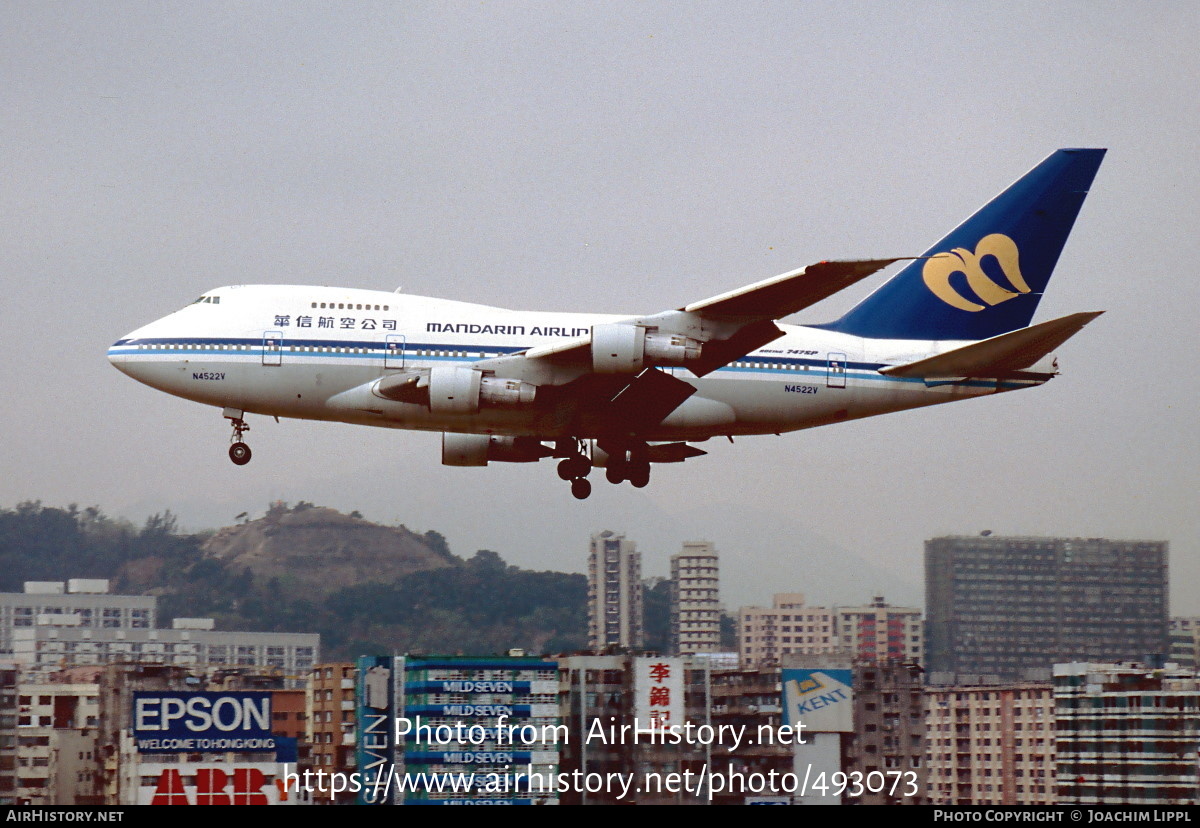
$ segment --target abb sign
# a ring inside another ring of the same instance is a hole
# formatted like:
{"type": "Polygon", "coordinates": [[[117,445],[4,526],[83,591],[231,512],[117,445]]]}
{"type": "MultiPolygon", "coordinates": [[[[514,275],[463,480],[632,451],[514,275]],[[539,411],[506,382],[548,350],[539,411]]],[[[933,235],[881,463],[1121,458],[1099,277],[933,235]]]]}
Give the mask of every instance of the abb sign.
{"type": "Polygon", "coordinates": [[[138,797],[139,804],[160,805],[268,805],[286,803],[287,795],[282,786],[282,780],[272,779],[259,767],[228,765],[224,767],[198,767],[178,766],[164,768],[153,781],[153,786],[147,786],[145,776],[138,797]]]}

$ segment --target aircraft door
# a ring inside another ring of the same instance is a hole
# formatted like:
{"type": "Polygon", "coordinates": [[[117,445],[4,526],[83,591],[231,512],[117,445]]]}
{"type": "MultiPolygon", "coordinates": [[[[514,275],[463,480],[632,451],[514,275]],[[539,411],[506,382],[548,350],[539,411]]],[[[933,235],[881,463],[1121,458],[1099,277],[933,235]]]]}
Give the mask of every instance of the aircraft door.
{"type": "Polygon", "coordinates": [[[277,366],[281,365],[282,352],[283,346],[283,334],[279,331],[265,331],[263,337],[262,365],[267,366],[277,366]]]}
{"type": "Polygon", "coordinates": [[[386,337],[384,359],[384,368],[404,368],[404,358],[405,336],[396,334],[388,334],[386,337]]]}
{"type": "Polygon", "coordinates": [[[846,354],[835,352],[828,353],[827,372],[827,387],[832,388],[846,388],[846,354]]]}

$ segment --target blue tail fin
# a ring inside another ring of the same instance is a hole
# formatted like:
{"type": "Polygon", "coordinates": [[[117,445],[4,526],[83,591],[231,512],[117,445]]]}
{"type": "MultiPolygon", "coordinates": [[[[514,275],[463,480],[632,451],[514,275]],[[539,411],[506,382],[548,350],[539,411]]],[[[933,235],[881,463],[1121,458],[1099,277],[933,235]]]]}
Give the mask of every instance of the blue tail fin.
{"type": "Polygon", "coordinates": [[[819,327],[869,338],[940,340],[980,340],[1028,326],[1104,155],[1105,149],[1062,149],[1055,152],[927,251],[925,257],[911,263],[837,321],[819,327]]]}

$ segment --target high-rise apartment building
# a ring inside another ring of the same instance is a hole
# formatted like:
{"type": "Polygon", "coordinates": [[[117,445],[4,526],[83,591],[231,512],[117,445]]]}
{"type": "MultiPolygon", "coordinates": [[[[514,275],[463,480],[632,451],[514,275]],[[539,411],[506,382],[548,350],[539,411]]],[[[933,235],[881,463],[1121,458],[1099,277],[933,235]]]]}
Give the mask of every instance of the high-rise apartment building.
{"type": "MultiPolygon", "coordinates": [[[[353,662],[332,662],[315,665],[310,674],[307,689],[307,725],[306,739],[311,747],[308,765],[313,771],[348,774],[355,771],[357,742],[356,721],[356,703],[357,669],[353,662]]],[[[353,803],[356,798],[354,792],[344,791],[330,796],[313,798],[317,804],[353,803]]]]}
{"type": "Polygon", "coordinates": [[[882,596],[875,596],[869,605],[856,607],[835,607],[835,626],[840,644],[850,652],[854,660],[884,662],[891,660],[920,662],[922,658],[922,615],[920,609],[912,607],[895,607],[888,604],[882,596]]]}
{"type": "Polygon", "coordinates": [[[926,542],[926,663],[929,683],[939,684],[1047,680],[1054,663],[1076,661],[1141,661],[1163,657],[1168,649],[1167,543],[1158,541],[982,536],[937,537],[926,542]]]}
{"type": "Polygon", "coordinates": [[[902,778],[906,784],[891,786],[865,786],[847,791],[844,801],[848,804],[925,804],[926,725],[921,667],[913,661],[878,660],[872,656],[858,660],[853,669],[854,709],[853,713],[854,735],[843,742],[844,771],[861,774],[864,779],[878,773],[889,779],[902,778]]]}
{"type": "Polygon", "coordinates": [[[1185,617],[1171,617],[1169,626],[1170,646],[1169,662],[1175,663],[1184,669],[1196,670],[1200,665],[1200,617],[1192,616],[1185,617]]]}
{"type": "Polygon", "coordinates": [[[803,593],[779,593],[774,596],[772,608],[744,607],[739,611],[738,635],[740,663],[743,669],[779,664],[785,656],[825,654],[835,654],[854,662],[920,661],[922,652],[922,634],[921,611],[917,608],[891,606],[879,595],[868,605],[829,608],[806,606],[803,593]]]}
{"type": "Polygon", "coordinates": [[[621,535],[605,530],[593,536],[590,540],[588,574],[589,647],[598,652],[610,648],[641,649],[644,639],[643,588],[641,574],[641,557],[634,542],[621,535]]]}
{"type": "Polygon", "coordinates": [[[1193,672],[1177,668],[1151,669],[1135,664],[1070,663],[1054,665],[1054,693],[1057,730],[1057,780],[1058,804],[1108,804],[1162,806],[1196,803],[1200,793],[1195,750],[1200,737],[1200,682],[1193,672]]]}
{"type": "Polygon", "coordinates": [[[671,557],[671,620],[672,650],[681,655],[720,651],[720,626],[721,612],[719,596],[719,562],[715,546],[709,542],[684,542],[681,552],[671,557]]]}
{"type": "MultiPolygon", "coordinates": [[[[710,724],[722,733],[765,733],[769,728],[777,732],[782,723],[781,669],[777,666],[758,669],[717,670],[711,673],[710,708],[710,724]]],[[[759,774],[768,779],[779,778],[794,771],[793,744],[780,740],[754,738],[746,740],[734,749],[730,746],[711,751],[711,771],[713,776],[725,776],[759,774]]],[[[731,785],[713,790],[713,805],[742,805],[754,794],[731,785]]],[[[764,790],[757,793],[769,795],[785,794],[790,802],[790,792],[783,791],[781,785],[779,790],[764,790]]]]}
{"type": "Polygon", "coordinates": [[[774,595],[772,608],[742,607],[739,611],[738,633],[740,662],[743,669],[779,665],[784,655],[832,653],[838,650],[832,609],[822,607],[807,607],[802,593],[780,593],[774,595]]]}
{"type": "Polygon", "coordinates": [[[1050,682],[978,686],[943,686],[926,688],[927,799],[931,804],[1031,806],[1056,803],[1055,724],[1055,702],[1050,682]]]}
{"type": "MultiPolygon", "coordinates": [[[[92,804],[99,719],[99,686],[96,682],[78,683],[59,680],[46,683],[18,683],[18,708],[16,738],[18,761],[18,802],[31,805],[71,805],[92,804]]],[[[93,668],[93,679],[100,669],[93,668]]]]}

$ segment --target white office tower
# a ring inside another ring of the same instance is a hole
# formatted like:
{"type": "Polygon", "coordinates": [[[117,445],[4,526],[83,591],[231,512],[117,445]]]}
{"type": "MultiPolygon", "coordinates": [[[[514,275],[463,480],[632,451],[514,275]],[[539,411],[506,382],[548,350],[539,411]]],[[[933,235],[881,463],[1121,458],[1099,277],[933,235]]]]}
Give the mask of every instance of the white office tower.
{"type": "Polygon", "coordinates": [[[639,649],[643,647],[643,593],[641,574],[641,557],[634,542],[607,530],[593,536],[590,541],[588,575],[589,642],[591,650],[598,652],[611,648],[639,649]]]}
{"type": "Polygon", "coordinates": [[[719,568],[717,551],[712,543],[700,541],[684,542],[681,553],[671,556],[671,622],[672,648],[678,655],[689,655],[719,651],[721,610],[719,596],[719,568]]]}

